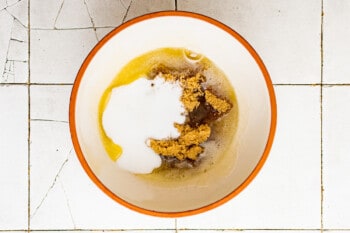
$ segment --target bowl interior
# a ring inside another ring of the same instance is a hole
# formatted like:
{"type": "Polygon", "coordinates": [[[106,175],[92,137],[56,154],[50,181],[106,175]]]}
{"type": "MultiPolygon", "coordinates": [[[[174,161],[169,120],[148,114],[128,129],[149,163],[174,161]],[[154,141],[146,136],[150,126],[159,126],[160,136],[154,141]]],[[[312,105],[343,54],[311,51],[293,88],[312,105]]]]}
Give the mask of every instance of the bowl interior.
{"type": "Polygon", "coordinates": [[[164,14],[152,17],[146,17],[130,22],[115,30],[100,42],[84,63],[79,73],[75,86],[74,121],[73,133],[76,137],[75,147],[85,169],[97,184],[109,195],[115,199],[138,210],[175,213],[202,208],[218,201],[239,190],[252,175],[257,167],[266,159],[267,151],[267,144],[272,131],[273,91],[268,85],[269,80],[266,71],[262,71],[262,65],[253,50],[249,50],[239,36],[232,32],[228,32],[228,28],[220,27],[210,21],[187,15],[174,15],[164,14]],[[117,168],[107,155],[101,142],[98,125],[98,105],[102,94],[120,69],[132,59],[151,50],[163,47],[182,47],[203,54],[216,64],[228,77],[236,93],[239,110],[238,128],[235,137],[233,158],[222,163],[228,171],[224,176],[215,175],[220,170],[215,170],[208,176],[202,179],[194,180],[182,186],[164,188],[152,185],[137,177],[117,168]]]}

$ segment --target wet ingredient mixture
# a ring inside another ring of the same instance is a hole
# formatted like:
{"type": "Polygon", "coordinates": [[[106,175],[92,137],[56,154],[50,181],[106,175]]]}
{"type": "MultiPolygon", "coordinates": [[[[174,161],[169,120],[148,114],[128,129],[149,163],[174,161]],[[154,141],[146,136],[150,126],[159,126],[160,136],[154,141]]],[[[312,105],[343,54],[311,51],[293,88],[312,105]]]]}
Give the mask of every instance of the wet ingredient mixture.
{"type": "Polygon", "coordinates": [[[193,53],[181,48],[164,48],[147,53],[136,58],[127,64],[116,77],[102,96],[99,109],[99,122],[102,141],[110,158],[121,168],[136,174],[147,174],[157,177],[173,178],[180,172],[182,176],[189,174],[188,170],[200,168],[204,171],[210,168],[216,160],[225,154],[233,136],[236,123],[237,109],[233,90],[226,78],[209,60],[201,55],[193,53]]]}
{"type": "Polygon", "coordinates": [[[153,170],[161,165],[161,158],[146,144],[151,134],[155,138],[159,139],[166,138],[175,138],[180,135],[173,123],[182,124],[185,120],[185,110],[180,98],[182,90],[178,82],[167,82],[160,75],[151,80],[144,77],[138,79],[130,84],[113,89],[108,103],[103,114],[102,122],[105,132],[114,142],[119,144],[122,149],[122,154],[116,162],[121,168],[134,173],[151,173],[153,170]]]}

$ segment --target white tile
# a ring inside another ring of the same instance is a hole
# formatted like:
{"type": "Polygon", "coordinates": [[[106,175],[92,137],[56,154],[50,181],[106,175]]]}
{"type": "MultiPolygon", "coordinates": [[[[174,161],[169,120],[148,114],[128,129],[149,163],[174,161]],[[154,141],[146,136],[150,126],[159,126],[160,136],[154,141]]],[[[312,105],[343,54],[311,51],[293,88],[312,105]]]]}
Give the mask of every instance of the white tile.
{"type": "Polygon", "coordinates": [[[106,35],[114,29],[112,28],[97,28],[96,31],[96,35],[97,33],[98,40],[100,40],[106,35]]]}
{"type": "Polygon", "coordinates": [[[31,119],[53,121],[62,121],[68,123],[68,113],[69,103],[72,86],[70,85],[59,86],[55,85],[54,86],[50,86],[44,85],[46,86],[31,86],[31,119]]]}
{"type": "MultiPolygon", "coordinates": [[[[13,233],[13,230],[4,230],[6,231],[2,231],[2,233],[13,233]]],[[[23,230],[19,231],[16,230],[15,232],[20,233],[27,233],[28,231],[23,230]]]]}
{"type": "Polygon", "coordinates": [[[31,30],[31,52],[30,56],[31,62],[31,82],[42,83],[73,83],[76,75],[83,61],[89,52],[96,43],[97,42],[94,31],[93,29],[82,29],[78,30],[31,30]]]}
{"type": "Polygon", "coordinates": [[[350,55],[349,39],[350,37],[350,24],[341,22],[349,22],[350,20],[349,9],[350,11],[350,2],[346,0],[336,0],[338,1],[325,0],[324,3],[324,62],[324,83],[350,83],[350,68],[348,64],[349,63],[350,55]]]}
{"type": "Polygon", "coordinates": [[[64,0],[44,0],[46,1],[38,0],[30,0],[30,24],[32,29],[36,28],[45,29],[53,29],[60,9],[64,0]]]}
{"type": "Polygon", "coordinates": [[[7,55],[8,60],[21,61],[28,61],[28,44],[25,42],[14,40],[10,40],[9,48],[8,53],[8,57],[7,55]]]}
{"type": "Polygon", "coordinates": [[[311,0],[307,1],[301,0],[289,1],[269,0],[265,1],[227,0],[221,0],[219,5],[216,0],[197,1],[193,0],[178,0],[178,9],[183,10],[201,13],[216,18],[234,29],[248,40],[248,41],[256,50],[260,54],[268,69],[274,83],[316,83],[320,82],[321,59],[320,52],[321,8],[321,1],[317,0],[311,0]]]}
{"type": "Polygon", "coordinates": [[[12,4],[8,2],[9,7],[6,8],[8,12],[9,12],[23,25],[27,26],[28,24],[28,0],[23,0],[15,2],[12,4]]]}
{"type": "MultiPolygon", "coordinates": [[[[265,230],[267,229],[261,230],[244,230],[240,229],[234,230],[226,230],[218,229],[216,230],[201,230],[200,229],[200,233],[217,233],[221,232],[228,233],[286,233],[284,232],[293,233],[321,233],[321,231],[319,230],[289,230],[291,229],[285,230],[265,230]]],[[[198,229],[194,230],[179,230],[178,233],[198,233],[199,231],[198,229]]],[[[333,233],[337,233],[339,232],[330,231],[333,233]]]]}
{"type": "MultiPolygon", "coordinates": [[[[158,230],[158,228],[155,232],[155,230],[132,230],[126,232],[128,233],[178,233],[174,230],[158,230]]],[[[106,232],[108,233],[108,231],[106,232]]],[[[110,233],[112,233],[111,231],[110,233]]]]}
{"type": "Polygon", "coordinates": [[[350,86],[342,87],[337,87],[325,87],[323,95],[324,102],[323,107],[324,111],[323,122],[323,130],[324,134],[323,143],[323,157],[324,155],[323,164],[324,194],[324,224],[325,228],[350,228],[350,204],[349,200],[350,192],[350,185],[349,181],[350,173],[350,159],[349,155],[350,151],[350,146],[349,142],[350,138],[350,112],[348,107],[350,100],[350,86]]]}
{"type": "MultiPolygon", "coordinates": [[[[112,230],[93,230],[92,232],[97,233],[113,233],[117,232],[134,233],[175,233],[175,230],[162,230],[158,229],[154,230],[130,230],[122,231],[124,230],[119,231],[119,229],[114,229],[112,230]]],[[[90,228],[89,230],[82,230],[78,229],[80,230],[64,230],[65,233],[78,233],[76,232],[83,233],[91,233],[91,232],[90,228]]],[[[40,230],[40,232],[45,233],[62,233],[62,231],[58,230],[40,230]]],[[[8,233],[10,232],[6,232],[4,233],[8,233]]],[[[21,233],[23,232],[18,232],[21,233]]]]}
{"type": "MultiPolygon", "coordinates": [[[[30,198],[31,206],[31,227],[35,228],[36,224],[48,224],[53,222],[45,223],[40,219],[41,207],[45,207],[48,203],[44,201],[49,197],[50,191],[54,191],[53,186],[57,181],[57,176],[63,168],[70,153],[72,153],[72,147],[69,132],[69,128],[68,123],[32,120],[31,123],[31,148],[30,146],[31,166],[30,176],[31,194],[30,198]]],[[[62,206],[57,197],[57,208],[62,206]]],[[[65,219],[65,215],[58,216],[61,220],[65,219]]],[[[48,219],[51,215],[45,215],[48,219]]],[[[57,215],[57,211],[53,212],[57,215]]],[[[58,191],[62,191],[59,188],[58,191]]]]}
{"type": "Polygon", "coordinates": [[[84,172],[71,146],[68,125],[60,122],[52,122],[32,121],[31,130],[32,135],[31,158],[31,201],[33,208],[31,220],[31,229],[72,229],[73,227],[79,229],[173,229],[175,225],[174,219],[159,218],[147,216],[134,212],[118,204],[97,188],[84,172]]]}
{"type": "MultiPolygon", "coordinates": [[[[0,25],[1,23],[0,32],[0,83],[26,83],[28,79],[28,57],[27,30],[18,20],[13,18],[6,10],[0,11],[0,25]]],[[[12,7],[16,7],[21,3],[17,3],[12,7]]]]}
{"type": "Polygon", "coordinates": [[[10,15],[5,11],[0,11],[0,25],[1,25],[0,29],[0,33],[1,37],[0,38],[0,77],[2,77],[4,73],[5,64],[7,60],[8,49],[11,36],[11,30],[13,22],[14,21],[12,16],[10,15]]]}
{"type": "Polygon", "coordinates": [[[5,64],[3,75],[1,76],[0,81],[2,83],[26,83],[28,79],[28,62],[24,61],[19,61],[7,60],[5,64]]]}
{"type": "MultiPolygon", "coordinates": [[[[154,230],[127,230],[126,233],[178,233],[175,229],[173,230],[162,230],[156,229],[154,230]]],[[[106,233],[115,233],[112,231],[103,231],[106,233]]],[[[198,231],[196,232],[198,233],[198,231]]]]}
{"type": "Polygon", "coordinates": [[[56,28],[77,28],[92,27],[92,21],[89,15],[89,13],[86,5],[83,0],[65,0],[63,3],[56,20],[55,25],[56,28]],[[79,12],[79,14],[76,13],[79,12]]]}
{"type": "Polygon", "coordinates": [[[6,0],[0,0],[0,10],[1,10],[7,7],[7,5],[6,0]]]}
{"type": "Polygon", "coordinates": [[[170,229],[175,227],[175,223],[173,219],[168,219],[151,217],[139,214],[123,207],[108,197],[92,183],[83,170],[75,155],[71,145],[68,122],[66,122],[68,113],[68,103],[71,86],[37,86],[33,85],[31,89],[31,182],[31,229],[72,229],[76,228],[81,229],[170,229]]]}
{"type": "Polygon", "coordinates": [[[10,6],[11,6],[19,2],[20,1],[22,0],[5,0],[7,1],[7,5],[10,6]]]}
{"type": "Polygon", "coordinates": [[[57,177],[54,184],[50,188],[47,192],[47,194],[40,206],[32,215],[31,220],[31,226],[38,229],[47,229],[47,225],[48,226],[53,229],[75,229],[75,224],[70,211],[69,203],[66,197],[65,191],[63,188],[62,183],[59,177],[57,177]]]}
{"type": "Polygon", "coordinates": [[[278,115],[277,124],[277,130],[273,147],[268,159],[262,170],[252,183],[241,193],[229,202],[218,208],[202,214],[178,219],[177,224],[178,228],[226,229],[313,229],[320,228],[320,208],[321,204],[320,183],[320,91],[319,87],[307,86],[276,86],[278,115]]]}
{"type": "Polygon", "coordinates": [[[174,228],[175,224],[174,219],[168,218],[162,218],[152,217],[137,213],[126,208],[117,203],[108,197],[92,183],[84,173],[76,157],[72,156],[66,168],[62,173],[61,177],[70,203],[70,207],[77,227],[85,229],[156,229],[169,229],[174,228]]]}
{"type": "Polygon", "coordinates": [[[0,108],[1,112],[0,117],[0,183],[1,190],[0,195],[0,230],[15,229],[27,229],[28,195],[28,170],[27,166],[28,158],[27,148],[28,130],[28,117],[27,86],[0,86],[0,108]]]}
{"type": "Polygon", "coordinates": [[[128,12],[124,20],[128,20],[136,17],[142,15],[149,13],[156,12],[156,11],[173,10],[175,9],[175,1],[173,0],[153,0],[151,5],[148,0],[138,0],[136,1],[132,1],[128,12]]]}
{"type": "Polygon", "coordinates": [[[18,20],[14,20],[13,25],[12,31],[12,35],[11,38],[16,40],[21,41],[27,42],[28,40],[28,32],[27,28],[24,27],[18,20]]]}
{"type": "Polygon", "coordinates": [[[340,230],[336,229],[326,229],[328,230],[324,230],[323,232],[334,233],[350,233],[350,229],[338,229],[340,230]]]}
{"type": "Polygon", "coordinates": [[[20,83],[27,83],[28,77],[28,62],[14,61],[14,78],[13,82],[20,83]]]}
{"type": "Polygon", "coordinates": [[[122,21],[127,11],[127,9],[131,1],[132,0],[121,0],[117,1],[113,0],[85,0],[86,3],[93,21],[96,27],[117,26],[122,23],[122,21]]]}
{"type": "MultiPolygon", "coordinates": [[[[175,230],[162,230],[156,229],[158,230],[128,230],[127,233],[179,233],[175,230]]],[[[105,232],[108,233],[114,233],[112,232],[105,232]]]]}

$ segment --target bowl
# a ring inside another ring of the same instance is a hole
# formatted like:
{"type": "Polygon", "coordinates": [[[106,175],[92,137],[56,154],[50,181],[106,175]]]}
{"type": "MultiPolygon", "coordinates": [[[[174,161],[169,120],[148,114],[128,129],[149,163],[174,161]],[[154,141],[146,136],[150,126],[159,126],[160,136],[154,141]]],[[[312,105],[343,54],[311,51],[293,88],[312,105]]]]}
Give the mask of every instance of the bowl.
{"type": "Polygon", "coordinates": [[[171,217],[187,216],[200,213],[216,207],[226,202],[241,192],[256,176],[267,159],[273,141],[276,125],[276,102],[273,87],[268,72],[261,59],[255,51],[242,36],[227,26],[209,17],[189,12],[165,11],[145,15],[129,21],[116,28],[103,38],[92,50],[83,63],[78,73],[71,93],[69,117],[70,130],[74,148],[82,166],[92,181],[107,195],[122,205],[138,212],[154,216],[171,217]],[[233,139],[234,149],[228,159],[213,165],[213,169],[205,175],[190,179],[182,183],[164,182],[160,185],[147,181],[116,167],[114,162],[109,158],[101,140],[98,123],[98,107],[102,94],[124,65],[134,58],[149,51],[165,47],[184,48],[204,55],[212,61],[225,73],[234,89],[238,106],[238,123],[233,139]]]}

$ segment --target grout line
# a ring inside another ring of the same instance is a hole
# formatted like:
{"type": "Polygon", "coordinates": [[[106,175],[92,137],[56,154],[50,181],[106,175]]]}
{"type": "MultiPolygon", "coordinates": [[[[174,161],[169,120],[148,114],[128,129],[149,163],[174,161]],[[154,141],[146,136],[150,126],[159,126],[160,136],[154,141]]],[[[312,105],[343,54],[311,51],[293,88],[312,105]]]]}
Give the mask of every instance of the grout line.
{"type": "MultiPolygon", "coordinates": [[[[326,83],[320,84],[322,83],[314,84],[291,84],[275,83],[277,84],[273,84],[273,86],[307,86],[314,87],[318,86],[327,87],[350,87],[350,83],[344,83],[334,84],[326,83]]],[[[75,84],[73,83],[0,83],[0,86],[7,86],[11,85],[18,86],[28,86],[26,85],[35,86],[71,86],[75,84]]]]}
{"type": "Polygon", "coordinates": [[[197,229],[191,228],[180,228],[180,230],[197,232],[208,231],[227,231],[231,232],[235,231],[239,232],[250,231],[262,231],[260,232],[269,231],[278,231],[276,232],[284,231],[282,232],[289,231],[302,231],[306,232],[311,231],[321,231],[321,229],[311,228],[313,229],[304,229],[294,228],[290,229],[278,228],[239,228],[217,228],[213,229],[209,228],[195,228],[197,229]]]}
{"type": "MultiPolygon", "coordinates": [[[[327,87],[350,87],[350,83],[337,83],[339,84],[333,83],[335,84],[330,83],[326,83],[320,84],[322,83],[308,84],[299,83],[293,84],[276,83],[272,85],[275,86],[307,86],[314,87],[318,86],[327,87]]],[[[73,83],[27,83],[21,83],[23,82],[15,83],[11,82],[7,83],[3,82],[5,83],[0,83],[0,86],[7,86],[11,85],[18,86],[28,86],[26,85],[35,86],[71,86],[75,84],[73,83]]]]}
{"type": "Polygon", "coordinates": [[[99,29],[113,29],[117,27],[119,25],[114,25],[116,26],[104,26],[88,27],[80,27],[64,28],[31,28],[31,30],[42,31],[61,31],[78,30],[82,30],[99,29]]]}
{"type": "MultiPolygon", "coordinates": [[[[245,231],[300,231],[306,232],[311,231],[322,231],[322,230],[327,232],[340,231],[350,231],[350,228],[338,228],[322,229],[312,228],[308,229],[298,228],[292,228],[288,229],[280,228],[219,228],[215,229],[205,228],[185,228],[181,229],[176,229],[176,233],[179,230],[183,230],[196,232],[200,232],[208,230],[217,231],[240,231],[238,232],[245,231]]],[[[175,229],[161,229],[157,228],[159,229],[33,229],[29,230],[25,229],[1,229],[0,232],[29,232],[27,231],[34,232],[126,232],[130,231],[131,232],[138,231],[142,232],[143,231],[147,232],[150,231],[170,231],[175,229]]]]}
{"type": "Polygon", "coordinates": [[[74,84],[72,83],[31,83],[28,85],[35,86],[71,86],[74,84]]]}
{"type": "Polygon", "coordinates": [[[175,218],[175,233],[178,233],[178,229],[177,218],[175,218]]]}
{"type": "Polygon", "coordinates": [[[29,84],[27,83],[0,83],[0,86],[26,86],[29,84]]]}
{"type": "MultiPolygon", "coordinates": [[[[136,229],[79,229],[73,228],[75,229],[41,229],[29,230],[32,232],[100,232],[133,232],[138,231],[136,232],[141,232],[145,231],[146,232],[153,231],[157,232],[158,231],[171,231],[175,230],[173,228],[157,229],[148,228],[144,229],[134,228],[136,229]]],[[[5,232],[9,232],[6,230],[0,230],[0,232],[4,231],[5,232]]],[[[15,231],[21,231],[19,230],[12,230],[15,231]]],[[[207,230],[211,230],[213,229],[209,229],[207,230]]]]}
{"type": "MultiPolygon", "coordinates": [[[[152,231],[170,231],[175,229],[31,229],[30,232],[133,232],[138,231],[143,232],[143,231],[147,232],[152,231]]],[[[184,228],[180,230],[197,232],[208,231],[216,231],[221,232],[230,231],[228,232],[236,231],[240,232],[249,231],[261,231],[259,232],[268,231],[301,231],[305,232],[312,231],[320,231],[323,229],[302,229],[294,228],[290,229],[274,228],[262,228],[258,229],[239,228],[233,229],[219,228],[215,229],[205,228],[198,228],[194,229],[190,228],[184,228]]],[[[329,229],[324,229],[322,230],[328,232],[332,233],[334,231],[350,231],[350,228],[333,228],[329,229]]],[[[28,230],[26,229],[1,229],[0,232],[28,232],[28,230]]]]}
{"type": "Polygon", "coordinates": [[[26,229],[0,229],[0,232],[28,232],[28,230],[26,229]]]}
{"type": "Polygon", "coordinates": [[[320,173],[320,183],[321,181],[320,188],[321,197],[320,210],[320,221],[321,233],[324,231],[324,215],[323,217],[324,211],[324,191],[323,170],[323,88],[324,82],[323,84],[324,74],[324,39],[324,0],[321,0],[321,24],[320,43],[320,47],[321,65],[321,69],[320,73],[321,77],[320,96],[320,149],[320,160],[321,164],[320,173]]]}
{"type": "Polygon", "coordinates": [[[27,229],[29,233],[30,231],[30,217],[31,207],[30,203],[31,191],[30,186],[31,188],[30,177],[30,163],[31,165],[30,158],[30,152],[31,146],[30,148],[31,138],[31,129],[30,131],[31,124],[31,120],[30,122],[31,116],[31,107],[30,102],[31,104],[30,93],[30,80],[31,74],[30,65],[31,63],[30,58],[30,54],[31,50],[30,49],[31,37],[30,16],[30,0],[28,0],[28,10],[27,8],[28,20],[27,30],[28,36],[28,64],[27,62],[28,68],[27,86],[28,98],[28,146],[27,144],[28,155],[27,160],[28,158],[28,170],[27,168],[28,176],[28,184],[27,182],[28,188],[28,194],[27,192],[28,197],[27,202],[28,200],[27,221],[28,227],[27,229]]]}
{"type": "Polygon", "coordinates": [[[322,83],[306,84],[299,83],[297,84],[290,84],[276,83],[272,85],[275,86],[319,86],[326,87],[343,86],[350,86],[350,83],[322,83]]]}
{"type": "Polygon", "coordinates": [[[273,83],[273,86],[319,86],[322,84],[318,83],[313,83],[309,84],[305,83],[296,83],[292,84],[288,83],[273,83]]]}

